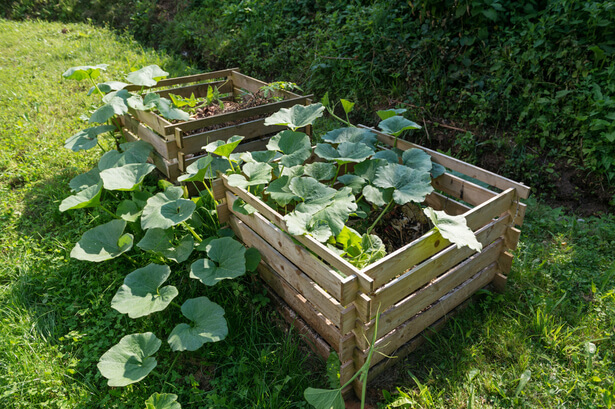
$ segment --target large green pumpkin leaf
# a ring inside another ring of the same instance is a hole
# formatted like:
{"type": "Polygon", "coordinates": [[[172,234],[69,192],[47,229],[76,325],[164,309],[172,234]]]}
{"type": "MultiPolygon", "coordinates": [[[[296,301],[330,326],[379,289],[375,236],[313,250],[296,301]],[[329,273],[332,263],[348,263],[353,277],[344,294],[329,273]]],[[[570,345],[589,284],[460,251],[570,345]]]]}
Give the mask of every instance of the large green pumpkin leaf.
{"type": "Polygon", "coordinates": [[[102,182],[100,182],[95,185],[90,186],[71,196],[63,200],[60,205],[59,210],[62,212],[68,210],[91,207],[97,207],[100,203],[100,199],[102,192],[102,182]]]}
{"type": "Polygon", "coordinates": [[[449,215],[442,211],[437,211],[429,207],[422,210],[439,231],[441,235],[452,243],[456,244],[458,249],[467,245],[471,250],[482,251],[482,245],[476,238],[476,237],[472,231],[467,225],[467,221],[463,215],[453,216],[449,215]]]}
{"type": "Polygon", "coordinates": [[[98,226],[85,232],[71,252],[71,257],[76,259],[88,261],[99,262],[114,258],[131,249],[133,244],[133,237],[130,233],[122,234],[127,223],[123,220],[113,220],[109,222],[98,226]]]}
{"type": "Polygon", "coordinates": [[[338,144],[345,142],[363,143],[374,149],[377,141],[376,134],[367,129],[352,127],[347,127],[343,128],[339,128],[328,132],[323,136],[323,140],[332,144],[338,144]]]}
{"type": "Polygon", "coordinates": [[[178,294],[177,288],[173,286],[159,287],[166,281],[170,274],[171,270],[167,265],[150,264],[145,267],[137,269],[126,276],[122,285],[116,293],[111,302],[111,307],[123,314],[127,314],[131,318],[137,318],[149,315],[155,312],[164,310],[178,294]]]}
{"type": "Polygon", "coordinates": [[[304,165],[304,173],[309,176],[317,180],[322,181],[330,180],[334,178],[336,173],[336,167],[332,163],[324,162],[313,162],[315,163],[304,165]]]}
{"type": "Polygon", "coordinates": [[[82,150],[87,150],[92,148],[98,144],[98,135],[107,132],[112,132],[116,130],[115,125],[102,125],[100,126],[91,127],[80,131],[66,140],[64,147],[75,152],[82,150]]]}
{"type": "Polygon", "coordinates": [[[272,168],[268,163],[250,162],[243,165],[242,170],[245,175],[233,174],[228,177],[228,181],[229,185],[244,188],[244,189],[250,186],[254,186],[267,184],[272,178],[272,168]]]}
{"type": "Polygon", "coordinates": [[[167,77],[169,73],[163,70],[157,65],[149,65],[131,73],[127,75],[127,80],[135,85],[147,87],[151,87],[155,86],[160,79],[167,77]]]}
{"type": "Polygon", "coordinates": [[[337,180],[352,189],[353,194],[358,194],[363,188],[366,183],[367,183],[365,179],[359,176],[351,174],[344,174],[346,175],[338,176],[337,180]]]}
{"type": "Polygon", "coordinates": [[[393,189],[389,188],[389,189],[380,188],[375,186],[367,185],[363,188],[362,193],[366,200],[374,205],[379,207],[384,206],[391,200],[393,189]]]}
{"type": "Polygon", "coordinates": [[[231,137],[226,141],[218,140],[210,143],[203,148],[208,152],[227,158],[229,158],[231,154],[245,137],[236,135],[231,137]]]}
{"type": "Polygon", "coordinates": [[[172,186],[148,199],[141,218],[141,227],[145,230],[152,228],[166,229],[182,222],[190,218],[195,210],[196,205],[193,201],[182,198],[184,190],[180,187],[172,186]]]}
{"type": "Polygon", "coordinates": [[[313,214],[301,212],[296,210],[284,216],[284,218],[288,231],[291,235],[304,235],[309,234],[317,240],[321,242],[326,242],[333,234],[329,225],[324,220],[316,221],[313,220],[313,214]]]}
{"type": "Polygon", "coordinates": [[[160,98],[153,100],[152,102],[156,107],[162,116],[167,119],[170,120],[186,121],[190,120],[190,115],[186,112],[173,106],[172,101],[168,99],[160,97],[160,98]]]}
{"type": "Polygon", "coordinates": [[[325,160],[336,161],[339,165],[353,162],[357,163],[363,161],[375,153],[370,147],[362,143],[352,142],[342,142],[336,148],[327,143],[317,144],[314,153],[325,160]]]}
{"type": "Polygon", "coordinates": [[[351,188],[347,187],[343,187],[336,192],[334,196],[326,206],[317,210],[311,203],[301,203],[294,209],[298,212],[306,212],[312,214],[312,222],[315,226],[321,222],[326,223],[330,228],[333,235],[339,234],[343,228],[350,215],[358,209],[353,196],[351,188]]]}
{"type": "Polygon", "coordinates": [[[410,168],[415,169],[422,172],[430,172],[432,168],[431,156],[422,150],[417,148],[413,148],[403,152],[402,157],[402,161],[404,165],[410,168]]]}
{"type": "Polygon", "coordinates": [[[368,182],[373,182],[376,176],[377,171],[381,168],[387,165],[388,161],[381,159],[370,159],[355,165],[354,170],[355,175],[359,176],[368,182]]]}
{"type": "Polygon", "coordinates": [[[389,163],[395,163],[395,164],[399,163],[399,157],[394,151],[390,150],[381,150],[383,151],[378,151],[374,156],[373,154],[373,159],[380,159],[384,160],[389,163]]]}
{"type": "Polygon", "coordinates": [[[290,189],[290,180],[289,176],[281,176],[281,177],[272,181],[267,187],[266,191],[270,196],[280,206],[284,207],[293,201],[299,200],[299,197],[294,194],[290,189]]]}
{"type": "Polygon", "coordinates": [[[286,126],[295,132],[295,130],[312,124],[317,118],[321,117],[325,108],[322,104],[318,103],[305,106],[301,105],[296,105],[290,108],[283,108],[271,116],[265,119],[265,125],[271,126],[272,125],[277,125],[286,126]]]}
{"type": "Polygon", "coordinates": [[[146,333],[132,334],[124,337],[101,357],[97,366],[101,374],[108,379],[108,385],[113,387],[124,386],[137,382],[146,377],[157,365],[157,360],[151,356],[157,352],[162,342],[151,332],[146,333]]]}
{"type": "Polygon", "coordinates": [[[117,216],[128,222],[134,222],[138,220],[142,213],[142,208],[140,208],[136,202],[132,200],[123,200],[118,206],[115,213],[117,216]]]}
{"type": "Polygon", "coordinates": [[[154,228],[146,230],[144,237],[137,243],[138,247],[146,251],[158,252],[168,259],[180,263],[188,259],[194,248],[194,238],[190,235],[185,235],[176,245],[174,242],[174,233],[173,229],[165,229],[154,228]]]}
{"type": "Polygon", "coordinates": [[[123,166],[106,169],[100,172],[100,176],[104,184],[104,188],[108,190],[129,191],[137,190],[141,185],[146,176],[156,168],[155,165],[147,163],[136,163],[132,164],[127,164],[123,166]]]}
{"type": "Polygon", "coordinates": [[[187,174],[182,175],[178,177],[178,181],[182,182],[204,182],[205,177],[208,172],[211,172],[211,166],[213,159],[213,157],[209,155],[199,158],[199,159],[193,163],[189,165],[186,169],[187,174]]]}
{"type": "Polygon", "coordinates": [[[269,163],[281,155],[274,150],[265,150],[267,151],[244,152],[240,153],[240,159],[244,162],[256,162],[269,163]]]}
{"type": "Polygon", "coordinates": [[[257,248],[251,247],[246,250],[245,254],[246,266],[246,270],[252,272],[256,271],[257,268],[261,260],[261,255],[257,248]]]}
{"type": "Polygon", "coordinates": [[[271,138],[267,145],[267,149],[281,152],[283,155],[280,159],[281,164],[286,167],[291,167],[303,164],[304,161],[310,157],[311,153],[311,146],[309,138],[305,133],[299,132],[294,132],[289,130],[285,130],[277,134],[271,138]]]}
{"type": "Polygon", "coordinates": [[[103,97],[103,101],[105,104],[96,110],[91,116],[88,123],[105,123],[115,115],[122,115],[128,112],[128,108],[129,108],[127,100],[133,95],[123,88],[122,90],[111,92],[103,97]]]}
{"type": "Polygon", "coordinates": [[[336,194],[336,190],[319,182],[319,181],[311,177],[298,177],[291,180],[289,185],[290,191],[306,203],[324,205],[328,203],[336,194]]]}
{"type": "Polygon", "coordinates": [[[401,108],[397,109],[395,109],[381,110],[377,111],[377,115],[379,116],[381,120],[385,120],[389,118],[397,115],[401,115],[407,111],[407,109],[401,108]]]}
{"type": "Polygon", "coordinates": [[[227,323],[224,317],[224,309],[217,304],[211,301],[206,297],[199,297],[192,299],[188,299],[181,307],[182,314],[194,323],[191,325],[184,323],[177,325],[170,334],[168,341],[173,351],[193,351],[198,349],[206,343],[224,340],[228,333],[227,323]]]}
{"type": "Polygon", "coordinates": [[[386,119],[379,123],[378,127],[385,133],[389,134],[396,137],[400,135],[403,131],[411,129],[420,129],[421,126],[401,116],[393,116],[386,119]]]}
{"type": "Polygon", "coordinates": [[[145,409],[181,409],[181,405],[177,401],[178,396],[174,394],[165,393],[161,394],[157,393],[153,393],[145,402],[145,409]]]}
{"type": "Polygon", "coordinates": [[[418,203],[422,203],[427,195],[431,193],[433,189],[429,172],[423,172],[415,170],[399,164],[390,164],[379,169],[373,182],[375,186],[383,188],[394,188],[393,194],[393,198],[397,204],[403,205],[411,201],[418,203]]]}
{"type": "Polygon", "coordinates": [[[98,83],[94,88],[94,86],[89,89],[87,96],[89,96],[95,92],[97,92],[96,87],[104,94],[106,94],[112,91],[117,91],[122,89],[128,86],[129,84],[123,82],[115,81],[108,81],[103,83],[98,83]]]}
{"type": "Polygon", "coordinates": [[[224,279],[233,279],[246,273],[246,262],[244,257],[246,250],[242,244],[228,236],[210,241],[206,248],[208,258],[198,260],[191,265],[190,277],[197,279],[207,286],[212,286],[224,279]]]}
{"type": "Polygon", "coordinates": [[[93,66],[78,66],[70,68],[61,75],[65,78],[80,81],[84,79],[94,79],[100,76],[100,71],[106,71],[108,64],[101,64],[93,66]]]}
{"type": "Polygon", "coordinates": [[[153,149],[152,145],[144,141],[136,141],[122,144],[120,146],[123,151],[121,153],[116,150],[111,150],[105,153],[98,162],[98,169],[101,171],[114,167],[118,167],[133,163],[145,163],[153,149]]]}
{"type": "Polygon", "coordinates": [[[308,403],[312,405],[317,409],[345,409],[345,404],[342,395],[341,389],[328,390],[324,389],[318,389],[309,387],[304,392],[304,397],[308,403]]]}
{"type": "Polygon", "coordinates": [[[99,174],[101,172],[96,167],[85,173],[78,175],[69,181],[69,185],[72,190],[77,192],[97,184],[101,181],[99,174]]]}

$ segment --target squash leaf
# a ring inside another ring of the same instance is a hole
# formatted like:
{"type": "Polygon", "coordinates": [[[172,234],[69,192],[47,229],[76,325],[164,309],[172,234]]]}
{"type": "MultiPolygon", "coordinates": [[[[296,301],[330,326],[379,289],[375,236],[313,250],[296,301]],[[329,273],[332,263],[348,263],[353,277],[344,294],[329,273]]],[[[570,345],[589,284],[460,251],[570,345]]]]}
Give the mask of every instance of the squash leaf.
{"type": "Polygon", "coordinates": [[[476,238],[476,237],[472,231],[467,225],[467,221],[463,215],[453,216],[449,215],[442,211],[433,210],[430,206],[422,210],[439,231],[441,235],[452,243],[456,244],[458,249],[467,245],[471,250],[482,251],[482,245],[476,238]]]}
{"type": "Polygon", "coordinates": [[[322,104],[318,103],[305,106],[301,105],[296,105],[290,108],[284,108],[265,119],[265,125],[271,126],[272,125],[277,125],[286,126],[295,131],[300,128],[310,125],[318,118],[322,116],[325,108],[322,104]]]}
{"type": "Polygon", "coordinates": [[[122,234],[126,225],[126,221],[122,220],[113,220],[109,222],[98,226],[86,231],[71,252],[71,257],[80,260],[96,262],[100,262],[114,258],[131,249],[133,244],[133,235],[128,233],[122,234]]]}
{"type": "Polygon", "coordinates": [[[145,409],[181,409],[181,405],[177,401],[178,396],[174,394],[166,393],[161,394],[157,393],[153,393],[145,402],[145,409]]]}
{"type": "Polygon", "coordinates": [[[227,323],[224,317],[224,309],[217,304],[211,301],[206,297],[197,297],[199,298],[188,299],[181,307],[182,314],[187,318],[192,321],[192,325],[184,323],[178,324],[173,330],[168,338],[168,342],[173,351],[194,351],[198,349],[206,343],[220,341],[226,338],[228,331],[227,323]]]}
{"type": "Polygon", "coordinates": [[[422,172],[397,164],[389,164],[377,170],[376,177],[373,182],[375,186],[383,188],[394,188],[393,194],[393,198],[397,204],[403,205],[411,201],[418,203],[422,203],[427,195],[433,191],[429,172],[422,172]]]}
{"type": "Polygon", "coordinates": [[[113,387],[124,386],[137,382],[146,377],[157,365],[157,360],[151,356],[157,352],[162,342],[151,332],[146,333],[133,334],[123,337],[120,342],[107,351],[100,359],[97,366],[101,374],[108,379],[108,385],[113,387]]]}
{"type": "Polygon", "coordinates": [[[127,314],[131,318],[137,318],[149,315],[155,312],[164,310],[178,294],[177,288],[173,286],[159,287],[166,281],[170,274],[171,270],[168,266],[155,264],[152,263],[142,268],[137,269],[126,276],[123,283],[114,296],[111,302],[111,307],[123,314],[127,314]]]}
{"type": "Polygon", "coordinates": [[[172,186],[148,199],[141,218],[141,227],[145,230],[152,228],[166,229],[182,222],[190,218],[195,210],[196,205],[193,201],[182,198],[184,192],[181,187],[172,186]]]}
{"type": "Polygon", "coordinates": [[[373,149],[363,143],[351,142],[342,142],[336,148],[327,143],[317,144],[314,153],[325,160],[336,161],[340,165],[352,162],[358,163],[363,161],[375,153],[373,149]]]}
{"type": "Polygon", "coordinates": [[[411,129],[419,129],[422,127],[415,123],[401,116],[393,116],[386,119],[379,123],[378,127],[385,133],[389,134],[393,136],[398,137],[403,131],[411,129]]]}
{"type": "Polygon", "coordinates": [[[244,256],[246,251],[245,247],[237,241],[229,237],[222,237],[222,238],[211,240],[206,247],[207,258],[197,260],[191,266],[190,273],[190,277],[197,279],[207,286],[212,286],[225,279],[232,279],[242,275],[246,272],[245,260],[244,256]]]}
{"type": "Polygon", "coordinates": [[[187,235],[180,239],[176,245],[175,243],[173,229],[167,229],[154,228],[146,230],[144,237],[136,245],[143,250],[155,252],[162,254],[167,259],[180,263],[188,259],[194,248],[194,240],[191,235],[187,235]]]}
{"type": "Polygon", "coordinates": [[[69,138],[65,142],[64,147],[75,152],[82,150],[87,150],[92,148],[98,144],[98,135],[107,132],[112,132],[116,130],[115,125],[102,125],[88,128],[80,131],[69,138]]]}
{"type": "Polygon", "coordinates": [[[146,87],[151,87],[155,86],[160,79],[167,77],[169,73],[163,70],[157,65],[149,65],[138,70],[130,73],[126,77],[128,81],[135,85],[146,87]]]}

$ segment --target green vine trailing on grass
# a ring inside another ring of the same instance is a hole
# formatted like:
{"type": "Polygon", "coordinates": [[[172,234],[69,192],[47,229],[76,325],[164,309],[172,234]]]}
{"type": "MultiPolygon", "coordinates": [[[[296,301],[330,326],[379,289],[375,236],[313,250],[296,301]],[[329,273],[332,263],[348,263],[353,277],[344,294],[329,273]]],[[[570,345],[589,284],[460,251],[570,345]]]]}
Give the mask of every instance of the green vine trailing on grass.
{"type": "MultiPolygon", "coordinates": [[[[163,182],[150,186],[146,178],[155,167],[146,162],[152,150],[152,146],[142,141],[123,143],[116,133],[117,116],[131,109],[149,109],[156,107],[168,117],[183,117],[180,111],[153,94],[140,95],[123,92],[126,83],[110,82],[99,84],[93,82],[107,66],[72,67],[63,75],[70,79],[89,79],[93,84],[93,89],[102,96],[103,105],[94,111],[89,119],[90,123],[109,123],[89,128],[69,138],[65,147],[77,151],[98,146],[98,135],[109,131],[118,149],[105,152],[93,169],[72,179],[69,185],[75,193],[60,203],[60,211],[88,208],[100,209],[112,219],[85,232],[71,252],[71,258],[93,262],[102,262],[119,257],[125,257],[136,269],[127,275],[111,301],[111,307],[133,319],[138,319],[172,307],[180,309],[186,321],[175,326],[166,339],[171,351],[195,351],[207,343],[221,341],[227,336],[228,330],[223,308],[206,297],[189,298],[178,304],[183,289],[165,283],[170,276],[184,270],[190,259],[189,277],[211,287],[223,280],[235,278],[256,269],[261,257],[256,249],[248,249],[229,235],[230,229],[219,230],[214,198],[211,193],[188,199],[185,189],[163,182]],[[194,251],[199,252],[202,257],[195,260],[194,251]]],[[[126,335],[100,358],[98,369],[112,387],[126,386],[144,379],[158,364],[154,356],[163,342],[152,331],[126,335]]],[[[206,184],[204,180],[214,178],[216,170],[233,169],[233,159],[229,156],[243,137],[233,137],[228,143],[218,142],[208,145],[206,149],[227,159],[211,158],[204,168],[188,167],[197,172],[182,179],[189,182],[206,184]]],[[[156,85],[156,78],[167,74],[155,66],[149,66],[126,77],[135,85],[150,86],[156,85]]],[[[153,394],[146,403],[148,408],[179,408],[175,394],[153,394]]]]}

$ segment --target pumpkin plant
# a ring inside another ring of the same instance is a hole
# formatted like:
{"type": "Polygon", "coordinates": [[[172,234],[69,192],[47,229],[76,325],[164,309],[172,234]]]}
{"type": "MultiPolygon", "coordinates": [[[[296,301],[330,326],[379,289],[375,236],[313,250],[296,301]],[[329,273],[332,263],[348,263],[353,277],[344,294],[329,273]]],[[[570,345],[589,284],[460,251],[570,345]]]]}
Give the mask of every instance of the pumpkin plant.
{"type": "MultiPolygon", "coordinates": [[[[419,149],[401,151],[380,146],[373,132],[351,126],[333,130],[321,136],[323,141],[312,148],[309,136],[297,130],[312,123],[326,109],[321,103],[284,109],[266,119],[265,125],[283,125],[290,128],[273,136],[267,146],[268,152],[253,153],[241,167],[241,172],[229,176],[228,183],[232,186],[241,187],[261,196],[268,204],[283,214],[289,233],[295,235],[309,234],[361,269],[386,255],[382,240],[371,233],[385,214],[395,205],[402,206],[412,204],[419,207],[433,190],[431,180],[445,172],[444,166],[432,163],[430,155],[419,149]],[[351,220],[353,227],[347,225],[351,220]],[[310,162],[315,156],[317,161],[310,162]]],[[[422,211],[443,236],[459,246],[466,245],[479,252],[482,247],[466,224],[462,216],[453,217],[427,207],[422,211]]],[[[379,127],[398,137],[405,129],[414,129],[417,125],[399,115],[396,110],[378,112],[384,118],[379,127]]],[[[352,110],[353,104],[341,101],[346,113],[352,110]]],[[[252,210],[243,206],[242,211],[252,210]]]]}

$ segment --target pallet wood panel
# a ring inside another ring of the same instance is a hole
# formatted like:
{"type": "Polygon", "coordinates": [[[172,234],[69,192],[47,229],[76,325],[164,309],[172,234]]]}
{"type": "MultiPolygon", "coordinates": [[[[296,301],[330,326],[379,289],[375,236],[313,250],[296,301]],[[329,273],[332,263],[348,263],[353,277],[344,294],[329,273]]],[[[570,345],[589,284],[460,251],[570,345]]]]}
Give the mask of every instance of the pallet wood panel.
{"type": "Polygon", "coordinates": [[[138,91],[143,88],[148,89],[169,87],[180,84],[186,84],[223,78],[231,75],[233,71],[239,71],[239,68],[231,68],[222,70],[179,77],[170,78],[161,80],[153,87],[144,87],[133,85],[131,85],[125,88],[129,91],[138,91]]]}
{"type": "MultiPolygon", "coordinates": [[[[398,327],[393,331],[381,338],[376,343],[376,348],[384,355],[376,354],[372,357],[372,364],[375,365],[407,342],[416,336],[426,328],[472,295],[481,288],[488,284],[493,278],[497,271],[497,263],[494,263],[479,272],[452,292],[446,295],[439,300],[427,310],[419,314],[398,327]]],[[[358,351],[355,355],[355,365],[363,365],[367,356],[367,351],[358,351]]]]}
{"type": "MultiPolygon", "coordinates": [[[[517,182],[470,164],[464,162],[433,150],[417,145],[401,139],[397,139],[397,144],[400,149],[405,150],[413,148],[417,148],[423,150],[431,156],[433,161],[446,167],[464,174],[472,178],[488,184],[502,190],[510,188],[516,189],[521,198],[525,199],[529,198],[530,188],[522,183],[517,182]]],[[[360,128],[368,129],[376,134],[380,141],[392,146],[396,138],[363,125],[359,125],[360,128]]]]}
{"type": "MultiPolygon", "coordinates": [[[[503,240],[499,239],[486,248],[482,252],[471,257],[436,278],[420,289],[412,292],[409,296],[381,313],[377,337],[380,338],[392,331],[397,327],[423,310],[471,277],[477,270],[479,271],[491,264],[496,262],[503,247],[503,240]]],[[[358,348],[367,349],[369,345],[366,340],[372,339],[374,331],[374,321],[364,325],[356,326],[356,336],[358,348]]]]}
{"type": "Polygon", "coordinates": [[[250,247],[256,247],[260,251],[263,261],[277,272],[279,276],[299,292],[319,306],[320,310],[326,318],[330,320],[340,331],[343,334],[349,333],[354,327],[356,316],[355,308],[352,304],[349,308],[344,308],[340,303],[300,270],[285,257],[283,256],[256,233],[235,216],[232,215],[229,220],[231,226],[238,235],[242,242],[250,247]]]}

